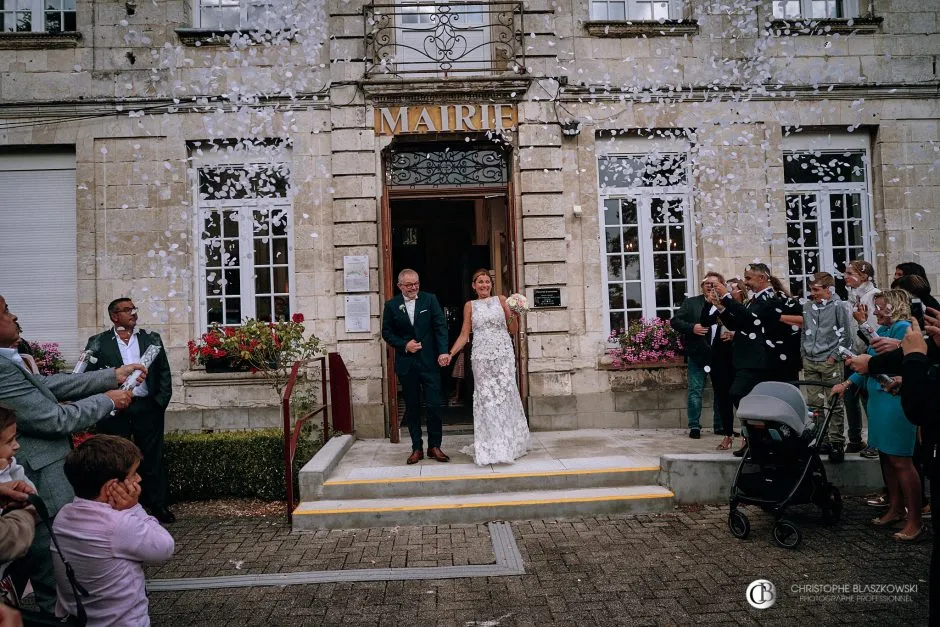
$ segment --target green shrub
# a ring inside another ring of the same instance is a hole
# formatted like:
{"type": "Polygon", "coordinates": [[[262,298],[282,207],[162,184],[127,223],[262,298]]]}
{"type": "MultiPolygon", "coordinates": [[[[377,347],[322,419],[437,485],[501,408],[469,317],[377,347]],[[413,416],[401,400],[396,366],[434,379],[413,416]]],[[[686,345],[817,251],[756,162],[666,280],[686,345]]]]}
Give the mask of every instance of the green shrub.
{"type": "MultiPolygon", "coordinates": [[[[197,501],[224,498],[256,498],[273,501],[287,499],[283,476],[283,432],[277,428],[246,431],[234,431],[203,433],[178,433],[165,435],[165,461],[169,482],[169,496],[172,501],[197,501]]],[[[298,486],[297,475],[300,467],[307,462],[322,445],[322,433],[306,425],[299,440],[294,462],[294,485],[298,486]]]]}

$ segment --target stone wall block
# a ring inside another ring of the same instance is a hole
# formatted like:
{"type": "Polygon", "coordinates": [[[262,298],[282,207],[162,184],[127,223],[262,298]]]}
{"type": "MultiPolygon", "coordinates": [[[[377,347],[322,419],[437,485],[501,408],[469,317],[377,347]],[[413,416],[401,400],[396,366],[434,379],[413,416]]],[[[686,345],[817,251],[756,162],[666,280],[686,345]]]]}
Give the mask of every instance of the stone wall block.
{"type": "Polygon", "coordinates": [[[523,236],[525,240],[534,239],[563,239],[566,235],[566,227],[564,217],[523,217],[523,236]]]}
{"type": "Polygon", "coordinates": [[[377,211],[377,203],[375,199],[371,198],[353,198],[349,199],[334,200],[333,204],[333,219],[337,222],[369,222],[374,223],[378,220],[377,211]]]}
{"type": "Polygon", "coordinates": [[[572,416],[576,415],[577,409],[577,404],[575,396],[544,396],[534,397],[530,396],[529,401],[530,407],[530,411],[538,415],[547,416],[572,416]]]}
{"type": "Polygon", "coordinates": [[[572,392],[571,377],[569,372],[549,372],[543,373],[531,374],[529,378],[529,392],[530,396],[559,396],[570,395],[572,392]]]}
{"type": "Polygon", "coordinates": [[[375,135],[371,130],[339,128],[331,131],[330,136],[333,145],[338,149],[359,151],[360,150],[375,150],[375,135]]]}
{"type": "Polygon", "coordinates": [[[526,286],[566,284],[568,281],[568,268],[566,264],[562,263],[526,263],[524,269],[524,282],[526,286]]]}
{"type": "Polygon", "coordinates": [[[334,187],[334,199],[371,197],[375,197],[377,181],[375,176],[350,175],[333,177],[334,187]]]}
{"type": "Polygon", "coordinates": [[[334,176],[351,174],[366,175],[373,175],[376,171],[376,159],[374,151],[366,152],[335,152],[332,156],[332,172],[334,176]]]}
{"type": "Polygon", "coordinates": [[[570,324],[568,311],[563,309],[541,310],[531,310],[527,315],[526,319],[530,332],[535,333],[560,332],[565,332],[569,331],[570,324]]]}
{"type": "Polygon", "coordinates": [[[527,122],[519,124],[519,143],[521,147],[534,146],[560,146],[562,137],[560,129],[557,124],[531,123],[527,122]]]}
{"type": "Polygon", "coordinates": [[[683,423],[683,412],[676,409],[668,409],[664,410],[637,411],[638,421],[637,427],[641,429],[680,428],[686,426],[683,423]]]}
{"type": "Polygon", "coordinates": [[[519,166],[521,170],[538,170],[545,169],[555,170],[563,168],[565,157],[565,152],[562,148],[546,147],[531,147],[520,150],[519,157],[519,166]]]}
{"type": "Polygon", "coordinates": [[[522,215],[524,216],[556,215],[560,216],[564,215],[569,204],[565,196],[560,193],[549,194],[545,193],[524,193],[521,199],[522,215]]]}
{"type": "Polygon", "coordinates": [[[539,170],[535,171],[523,171],[521,174],[523,188],[532,192],[561,192],[565,191],[564,181],[560,171],[554,170],[539,170]]]}
{"type": "Polygon", "coordinates": [[[524,242],[524,258],[532,262],[564,262],[567,257],[567,248],[565,240],[534,240],[524,242]]]}

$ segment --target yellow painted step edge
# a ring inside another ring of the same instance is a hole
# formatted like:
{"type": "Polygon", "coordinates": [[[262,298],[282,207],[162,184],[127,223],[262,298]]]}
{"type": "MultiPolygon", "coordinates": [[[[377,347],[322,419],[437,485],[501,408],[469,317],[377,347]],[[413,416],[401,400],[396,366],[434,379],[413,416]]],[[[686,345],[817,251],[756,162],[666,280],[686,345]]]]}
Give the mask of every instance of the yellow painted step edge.
{"type": "Polygon", "coordinates": [[[317,510],[313,509],[296,509],[292,515],[320,515],[354,513],[377,513],[384,512],[459,509],[486,507],[537,505],[564,503],[581,503],[594,502],[670,498],[675,495],[669,491],[664,493],[644,494],[617,496],[608,496],[572,498],[489,502],[427,505],[417,506],[404,506],[373,508],[353,508],[317,510]]]}
{"type": "Polygon", "coordinates": [[[487,480],[494,479],[521,478],[528,477],[546,477],[570,475],[584,475],[608,473],[619,473],[649,471],[661,471],[661,466],[650,466],[646,467],[610,468],[524,473],[494,473],[475,475],[412,477],[408,477],[377,479],[347,480],[326,480],[322,486],[359,485],[397,483],[440,481],[472,480],[481,479],[487,480]]]}

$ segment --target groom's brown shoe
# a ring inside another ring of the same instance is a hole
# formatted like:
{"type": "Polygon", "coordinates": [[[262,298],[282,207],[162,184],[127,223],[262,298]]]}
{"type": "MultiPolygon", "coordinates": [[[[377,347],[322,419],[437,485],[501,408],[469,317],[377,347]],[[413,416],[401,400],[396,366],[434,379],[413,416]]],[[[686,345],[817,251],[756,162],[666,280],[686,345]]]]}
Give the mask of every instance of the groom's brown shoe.
{"type": "Polygon", "coordinates": [[[428,457],[435,460],[439,462],[450,462],[450,457],[443,453],[439,447],[434,447],[428,449],[427,453],[428,457]]]}
{"type": "Polygon", "coordinates": [[[424,457],[423,451],[419,449],[413,450],[412,454],[407,458],[407,464],[411,465],[421,461],[424,457]]]}

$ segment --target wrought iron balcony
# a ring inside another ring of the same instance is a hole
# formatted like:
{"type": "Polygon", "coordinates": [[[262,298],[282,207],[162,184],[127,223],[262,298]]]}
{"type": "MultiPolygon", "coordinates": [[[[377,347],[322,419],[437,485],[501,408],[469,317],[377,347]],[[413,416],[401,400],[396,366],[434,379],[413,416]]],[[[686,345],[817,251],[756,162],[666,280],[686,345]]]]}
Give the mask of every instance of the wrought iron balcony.
{"type": "Polygon", "coordinates": [[[522,2],[480,3],[450,2],[401,2],[394,4],[368,4],[364,6],[367,66],[366,75],[370,77],[390,76],[395,77],[444,77],[458,75],[490,76],[506,73],[524,74],[525,66],[523,38],[524,31],[522,2]]]}

